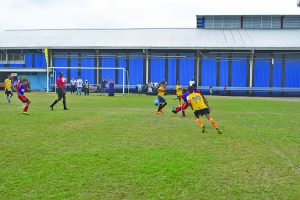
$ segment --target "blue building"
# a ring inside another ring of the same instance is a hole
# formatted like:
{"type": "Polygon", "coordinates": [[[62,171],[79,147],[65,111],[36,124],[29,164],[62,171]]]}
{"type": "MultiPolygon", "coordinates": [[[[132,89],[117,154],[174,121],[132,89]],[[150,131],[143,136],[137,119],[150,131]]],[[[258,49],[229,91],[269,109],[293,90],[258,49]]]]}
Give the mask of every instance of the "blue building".
{"type": "Polygon", "coordinates": [[[139,82],[145,84],[151,81],[159,81],[166,80],[170,88],[174,87],[177,80],[186,87],[192,78],[200,88],[205,89],[211,86],[217,91],[222,91],[225,87],[234,94],[243,94],[272,95],[300,95],[300,15],[283,16],[279,15],[270,16],[264,15],[260,16],[256,15],[239,16],[235,15],[203,16],[197,15],[197,28],[166,28],[122,29],[67,29],[45,30],[10,30],[0,32],[0,82],[9,73],[17,73],[19,77],[25,77],[30,79],[32,89],[45,91],[47,87],[47,66],[43,51],[45,47],[49,49],[49,67],[72,67],[63,69],[49,70],[50,86],[53,84],[56,71],[64,71],[68,81],[73,77],[81,76],[94,84],[98,84],[101,78],[113,79],[117,85],[122,84],[124,73],[120,70],[103,70],[97,68],[124,68],[128,71],[129,77],[127,81],[132,88],[139,82]]]}

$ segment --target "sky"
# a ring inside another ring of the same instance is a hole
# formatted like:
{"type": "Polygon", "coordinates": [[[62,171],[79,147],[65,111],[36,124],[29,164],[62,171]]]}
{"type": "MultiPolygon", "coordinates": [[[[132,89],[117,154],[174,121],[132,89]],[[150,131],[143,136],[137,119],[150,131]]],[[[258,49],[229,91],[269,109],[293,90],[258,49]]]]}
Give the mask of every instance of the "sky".
{"type": "Polygon", "coordinates": [[[298,0],[0,0],[0,30],[19,29],[34,29],[89,28],[185,28],[192,28],[196,27],[196,15],[215,14],[300,14],[300,8],[296,6],[298,0]]]}

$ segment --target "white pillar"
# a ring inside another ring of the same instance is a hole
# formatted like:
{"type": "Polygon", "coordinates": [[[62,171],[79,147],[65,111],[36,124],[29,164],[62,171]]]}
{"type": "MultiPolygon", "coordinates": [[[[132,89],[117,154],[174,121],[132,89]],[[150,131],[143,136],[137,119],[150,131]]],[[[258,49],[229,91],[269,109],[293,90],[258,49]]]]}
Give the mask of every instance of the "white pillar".
{"type": "Polygon", "coordinates": [[[251,92],[252,94],[252,90],[253,84],[252,86],[253,78],[253,64],[254,60],[253,62],[254,56],[254,50],[252,50],[250,56],[249,61],[250,65],[249,74],[250,72],[249,76],[250,74],[249,79],[250,94],[251,92]]]}
{"type": "Polygon", "coordinates": [[[149,80],[148,76],[149,78],[149,57],[148,50],[144,50],[146,51],[146,81],[145,79],[146,83],[147,85],[149,81],[149,80]]]}
{"type": "Polygon", "coordinates": [[[125,71],[124,67],[122,71],[123,75],[123,96],[125,93],[125,71]]]}

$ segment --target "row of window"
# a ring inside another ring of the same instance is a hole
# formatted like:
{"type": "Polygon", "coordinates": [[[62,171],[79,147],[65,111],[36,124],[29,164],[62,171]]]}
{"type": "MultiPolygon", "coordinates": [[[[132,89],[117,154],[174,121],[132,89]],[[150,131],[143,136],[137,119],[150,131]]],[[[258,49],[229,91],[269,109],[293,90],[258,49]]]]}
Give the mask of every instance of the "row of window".
{"type": "Polygon", "coordinates": [[[25,61],[24,54],[20,53],[0,53],[0,64],[25,64],[25,61]]]}

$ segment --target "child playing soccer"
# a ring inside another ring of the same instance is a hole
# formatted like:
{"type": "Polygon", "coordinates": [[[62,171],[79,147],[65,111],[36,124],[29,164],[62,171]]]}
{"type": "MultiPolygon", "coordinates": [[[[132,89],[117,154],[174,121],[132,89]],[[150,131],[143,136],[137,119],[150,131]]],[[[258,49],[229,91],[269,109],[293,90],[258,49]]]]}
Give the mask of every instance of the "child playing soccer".
{"type": "Polygon", "coordinates": [[[180,106],[181,104],[181,98],[180,98],[182,95],[182,87],[179,82],[178,80],[177,82],[176,89],[176,93],[177,97],[179,100],[180,106]]]}
{"type": "Polygon", "coordinates": [[[182,99],[184,103],[181,105],[180,105],[172,110],[173,113],[176,114],[180,111],[182,111],[182,116],[185,117],[185,110],[188,108],[189,104],[187,100],[187,96],[190,94],[188,92],[184,92],[183,94],[176,98],[178,99],[178,98],[182,99]]]}
{"type": "Polygon", "coordinates": [[[165,94],[166,90],[166,86],[165,82],[162,82],[161,85],[158,90],[158,96],[159,106],[157,111],[156,114],[160,114],[164,112],[163,109],[167,104],[166,100],[163,98],[165,94]]]}
{"type": "Polygon", "coordinates": [[[7,102],[8,103],[12,102],[11,101],[11,97],[13,96],[12,90],[13,88],[12,81],[12,76],[9,75],[7,79],[5,79],[4,84],[5,89],[5,93],[7,97],[6,96],[7,102]]]}
{"type": "Polygon", "coordinates": [[[30,104],[31,102],[25,95],[25,91],[28,91],[27,87],[28,81],[27,79],[23,79],[21,82],[21,84],[16,87],[17,92],[18,96],[19,99],[23,102],[24,106],[23,110],[23,114],[28,115],[30,115],[27,112],[30,104]]]}
{"type": "Polygon", "coordinates": [[[206,132],[205,131],[205,127],[203,123],[199,117],[201,114],[201,116],[205,115],[208,120],[209,120],[211,124],[216,130],[219,134],[222,134],[217,124],[214,120],[210,115],[210,112],[207,105],[204,101],[203,96],[198,93],[194,93],[194,89],[191,85],[189,88],[188,86],[189,97],[188,95],[187,99],[193,110],[198,124],[202,129],[202,133],[206,132]]]}

